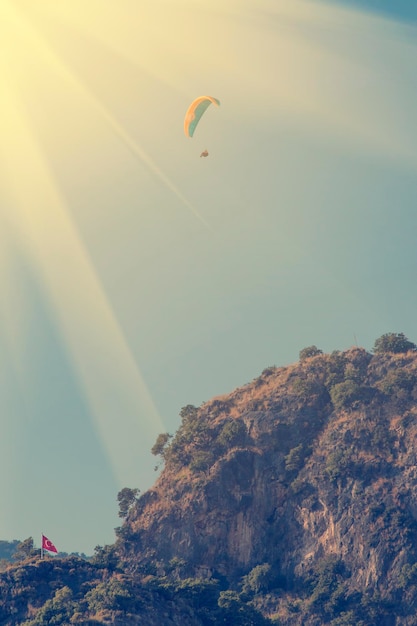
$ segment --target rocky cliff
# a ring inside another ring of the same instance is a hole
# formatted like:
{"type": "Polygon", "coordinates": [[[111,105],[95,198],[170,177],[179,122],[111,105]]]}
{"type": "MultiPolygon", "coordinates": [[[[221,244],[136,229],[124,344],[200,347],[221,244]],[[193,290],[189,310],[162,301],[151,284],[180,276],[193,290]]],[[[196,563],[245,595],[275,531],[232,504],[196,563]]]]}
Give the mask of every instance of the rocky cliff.
{"type": "Polygon", "coordinates": [[[55,624],[147,624],[205,626],[220,624],[259,626],[271,623],[284,626],[411,626],[417,624],[417,352],[414,345],[403,341],[399,347],[378,344],[374,354],[359,348],[324,355],[314,346],[301,352],[299,362],[287,367],[268,367],[257,379],[225,396],[212,399],[200,407],[188,406],[181,410],[182,423],[174,437],[162,433],[154,449],[165,465],[153,488],[129,504],[115,544],[98,550],[92,563],[77,562],[77,567],[55,561],[42,597],[34,595],[28,575],[44,565],[29,563],[9,569],[0,576],[0,624],[48,624],[46,615],[55,615],[55,624]],[[10,580],[26,581],[19,595],[10,580]]]}
{"type": "Polygon", "coordinates": [[[171,574],[176,563],[176,576],[214,577],[239,590],[258,567],[269,573],[252,595],[266,614],[288,624],[327,623],[345,613],[346,623],[358,623],[415,624],[417,568],[417,479],[416,456],[417,416],[417,361],[416,352],[371,354],[356,347],[343,353],[317,354],[287,368],[267,368],[259,378],[228,395],[211,400],[198,409],[189,406],[182,410],[182,426],[161,452],[167,465],[153,488],[131,510],[125,524],[120,549],[125,565],[133,572],[171,574]]]}

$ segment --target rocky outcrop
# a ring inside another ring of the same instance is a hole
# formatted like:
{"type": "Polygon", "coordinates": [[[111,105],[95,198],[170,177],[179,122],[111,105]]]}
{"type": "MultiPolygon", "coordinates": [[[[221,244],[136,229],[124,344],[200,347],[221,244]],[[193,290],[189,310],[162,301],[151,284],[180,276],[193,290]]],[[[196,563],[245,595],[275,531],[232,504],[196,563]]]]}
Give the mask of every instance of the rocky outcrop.
{"type": "Polygon", "coordinates": [[[211,626],[226,623],[248,626],[323,626],[414,626],[417,620],[417,354],[411,343],[410,351],[369,353],[358,348],[326,355],[315,348],[303,351],[302,361],[285,368],[270,367],[248,385],[198,407],[188,406],[181,410],[182,424],[173,438],[163,434],[154,448],[166,464],[154,486],[131,505],[114,546],[101,547],[90,563],[73,558],[11,566],[0,575],[0,622],[8,626],[54,624],[124,624],[211,626]]]}
{"type": "Polygon", "coordinates": [[[417,567],[417,490],[415,469],[417,425],[417,359],[415,353],[371,355],[356,347],[344,353],[320,354],[288,368],[268,368],[258,379],[231,394],[208,402],[184,420],[175,438],[164,451],[166,466],[152,490],[131,510],[124,531],[131,541],[120,543],[121,556],[132,571],[144,571],[152,563],[161,575],[170,571],[172,561],[183,561],[182,575],[220,578],[237,588],[244,577],[261,564],[269,564],[271,573],[270,589],[276,594],[267,607],[269,615],[280,614],[287,624],[307,623],[317,611],[323,621],[360,605],[363,615],[379,612],[380,623],[408,624],[417,596],[414,585],[417,567]],[[286,610],[291,594],[298,594],[298,616],[286,610]],[[396,623],[384,607],[401,604],[396,623]],[[241,425],[225,446],[225,428],[232,432],[232,423],[241,425]],[[201,466],[195,460],[207,449],[210,453],[201,466]],[[332,581],[326,586],[320,577],[327,569],[332,581]]]}

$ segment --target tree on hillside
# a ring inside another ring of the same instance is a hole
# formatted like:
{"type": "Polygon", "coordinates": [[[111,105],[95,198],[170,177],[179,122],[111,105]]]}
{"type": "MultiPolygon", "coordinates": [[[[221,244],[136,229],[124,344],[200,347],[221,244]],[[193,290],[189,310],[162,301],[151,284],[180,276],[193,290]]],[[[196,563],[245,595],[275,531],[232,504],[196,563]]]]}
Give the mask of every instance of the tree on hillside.
{"type": "Polygon", "coordinates": [[[18,540],[8,541],[4,540],[0,540],[0,559],[11,560],[16,550],[16,549],[20,542],[18,540]]]}
{"type": "Polygon", "coordinates": [[[324,353],[322,351],[314,345],[302,349],[299,353],[299,361],[303,361],[307,359],[324,353]]]}
{"type": "Polygon", "coordinates": [[[410,351],[417,351],[417,346],[413,343],[402,333],[387,333],[376,339],[373,350],[374,354],[395,353],[404,353],[410,351]]]}
{"type": "Polygon", "coordinates": [[[269,563],[265,563],[256,566],[246,575],[242,578],[242,592],[245,594],[253,595],[269,589],[272,579],[271,565],[269,563]]]}
{"type": "Polygon", "coordinates": [[[16,550],[13,557],[15,561],[23,561],[36,555],[40,552],[34,548],[34,541],[32,537],[30,537],[17,544],[16,550]]]}
{"type": "Polygon", "coordinates": [[[109,545],[101,546],[99,545],[95,547],[93,556],[90,561],[95,565],[101,568],[105,568],[110,571],[114,571],[118,565],[118,557],[116,553],[115,545],[109,545]]]}
{"type": "Polygon", "coordinates": [[[132,488],[125,487],[118,493],[117,497],[119,504],[119,517],[124,518],[126,517],[130,509],[137,501],[140,490],[137,488],[132,489],[132,488]]]}
{"type": "Polygon", "coordinates": [[[151,453],[155,456],[161,456],[163,459],[165,449],[169,441],[172,437],[173,436],[168,433],[160,433],[157,438],[156,441],[151,450],[151,453]]]}
{"type": "Polygon", "coordinates": [[[186,426],[195,422],[198,418],[198,408],[193,405],[189,404],[182,408],[179,415],[180,415],[182,422],[182,426],[186,426]]]}

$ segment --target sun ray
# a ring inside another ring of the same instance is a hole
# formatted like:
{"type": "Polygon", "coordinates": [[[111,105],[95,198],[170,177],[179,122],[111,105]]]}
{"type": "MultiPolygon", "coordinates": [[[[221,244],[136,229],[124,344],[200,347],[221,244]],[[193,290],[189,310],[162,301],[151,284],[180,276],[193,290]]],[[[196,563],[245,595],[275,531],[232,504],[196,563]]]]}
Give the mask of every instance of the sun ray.
{"type": "Polygon", "coordinates": [[[158,67],[153,67],[144,47],[149,45],[149,41],[161,50],[161,55],[165,54],[166,38],[160,35],[157,28],[147,27],[145,31],[145,36],[126,37],[126,29],[132,29],[132,20],[122,14],[123,34],[119,36],[114,22],[120,24],[120,6],[103,5],[102,1],[95,4],[90,4],[90,11],[86,13],[84,4],[78,5],[74,2],[49,2],[45,0],[41,3],[22,4],[26,15],[30,15],[43,29],[49,24],[53,32],[57,26],[67,29],[71,28],[74,32],[81,33],[91,41],[99,42],[109,50],[131,63],[141,71],[163,83],[171,89],[187,96],[187,92],[180,88],[174,76],[166,71],[160,71],[158,67]],[[147,59],[145,65],[143,61],[143,57],[147,59]],[[130,45],[134,38],[134,46],[130,45]]]}
{"type": "Polygon", "coordinates": [[[155,162],[139,145],[98,99],[88,90],[88,93],[95,106],[116,134],[125,144],[128,147],[135,157],[139,158],[148,168],[152,174],[156,175],[166,188],[170,190],[184,206],[188,208],[199,221],[209,230],[213,230],[209,223],[203,218],[193,205],[181,192],[165,173],[159,168],[155,162]]]}
{"type": "MultiPolygon", "coordinates": [[[[140,64],[146,58],[146,70],[176,89],[181,88],[184,69],[191,63],[194,74],[201,66],[202,60],[216,71],[218,60],[213,49],[213,29],[219,29],[222,35],[230,30],[229,19],[246,12],[241,3],[229,0],[227,4],[219,1],[208,3],[204,0],[183,1],[179,0],[142,0],[140,4],[135,1],[123,0],[119,3],[104,3],[100,0],[88,0],[88,9],[82,0],[62,0],[58,3],[53,0],[46,0],[36,4],[20,1],[23,7],[31,13],[42,14],[44,19],[49,19],[54,16],[84,32],[90,37],[95,37],[133,62],[140,64]],[[207,32],[201,41],[201,31],[194,26],[202,20],[207,24],[207,32]]],[[[225,56],[223,63],[228,68],[228,60],[225,56]]]]}
{"type": "MultiPolygon", "coordinates": [[[[416,164],[415,143],[396,112],[398,107],[394,77],[387,73],[385,78],[393,83],[391,93],[382,97],[386,82],[369,73],[369,52],[363,38],[357,52],[346,46],[348,32],[367,32],[371,41],[376,41],[387,27],[383,19],[361,13],[353,8],[308,0],[261,0],[257,2],[231,0],[227,3],[192,0],[144,0],[140,4],[132,0],[122,0],[123,10],[118,10],[119,5],[89,0],[87,11],[82,0],[45,1],[36,5],[36,10],[48,16],[54,15],[102,41],[137,64],[146,59],[146,70],[190,97],[189,84],[210,93],[212,84],[218,87],[213,92],[244,102],[262,112],[265,106],[291,119],[310,132],[313,128],[349,145],[365,145],[372,154],[383,152],[416,164]],[[363,90],[364,98],[355,98],[357,89],[363,90]],[[233,91],[229,91],[230,76],[233,76],[233,91]],[[354,85],[355,89],[347,90],[346,84],[354,85]],[[278,80],[267,80],[276,73],[278,80]],[[375,86],[375,93],[370,89],[368,85],[375,86]]],[[[415,97],[410,89],[404,118],[408,119],[415,108],[415,97]]],[[[233,116],[242,115],[240,107],[233,107],[233,116]]],[[[33,4],[25,0],[24,6],[33,13],[33,4]]],[[[391,53],[399,54],[393,41],[391,53]]]]}
{"type": "MultiPolygon", "coordinates": [[[[184,195],[170,178],[162,170],[155,161],[132,136],[118,119],[113,115],[109,109],[94,93],[86,84],[61,58],[57,52],[48,41],[47,36],[42,32],[42,38],[39,32],[39,27],[37,24],[36,31],[32,31],[32,35],[38,39],[38,45],[44,47],[50,63],[56,66],[61,74],[63,76],[72,83],[75,88],[87,99],[101,117],[105,121],[115,134],[141,163],[145,165],[149,172],[159,180],[180,202],[185,207],[195,216],[206,229],[213,231],[212,227],[203,217],[188,198],[184,195]]],[[[26,13],[24,18],[28,19],[26,13]]]]}
{"type": "MultiPolygon", "coordinates": [[[[38,272],[62,333],[77,376],[89,403],[99,436],[120,484],[129,484],[138,473],[138,442],[152,444],[156,435],[163,427],[160,417],[108,301],[86,250],[83,245],[42,153],[33,136],[30,124],[18,95],[18,87],[14,82],[16,78],[1,59],[0,64],[1,71],[0,94],[2,114],[0,118],[0,137],[12,139],[0,153],[1,168],[0,181],[3,194],[8,197],[13,210],[7,210],[7,201],[3,206],[15,236],[38,272]]],[[[8,4],[10,11],[7,16],[22,30],[25,26],[8,4]]]]}
{"type": "Polygon", "coordinates": [[[25,318],[23,313],[25,309],[24,294],[17,288],[18,282],[17,273],[14,262],[15,256],[12,249],[10,228],[4,215],[0,214],[0,288],[2,296],[1,317],[1,336],[7,347],[8,359],[15,371],[23,373],[25,364],[25,318]]]}

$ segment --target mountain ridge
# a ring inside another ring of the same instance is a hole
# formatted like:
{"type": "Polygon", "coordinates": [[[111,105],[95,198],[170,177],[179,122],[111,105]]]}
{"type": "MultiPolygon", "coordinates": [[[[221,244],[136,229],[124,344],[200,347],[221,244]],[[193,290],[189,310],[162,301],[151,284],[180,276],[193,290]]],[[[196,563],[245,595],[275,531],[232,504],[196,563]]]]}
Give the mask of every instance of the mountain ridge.
{"type": "Polygon", "coordinates": [[[152,451],[165,464],[153,487],[141,495],[127,487],[118,495],[122,522],[114,545],[98,547],[90,563],[71,557],[78,584],[62,574],[70,561],[53,559],[54,575],[42,598],[34,597],[27,573],[35,564],[21,563],[0,575],[0,624],[33,626],[49,623],[42,617],[45,607],[58,614],[55,624],[181,624],[195,626],[228,623],[245,625],[316,626],[327,624],[334,626],[411,626],[416,623],[417,584],[417,348],[401,334],[388,334],[377,340],[372,354],[359,346],[325,355],[314,345],[301,351],[299,362],[283,367],[267,367],[258,378],[197,408],[189,404],[181,410],[181,424],[174,436],[161,432],[152,451]],[[15,602],[10,585],[10,575],[26,578],[17,609],[20,621],[13,621],[9,606],[15,602]]]}

